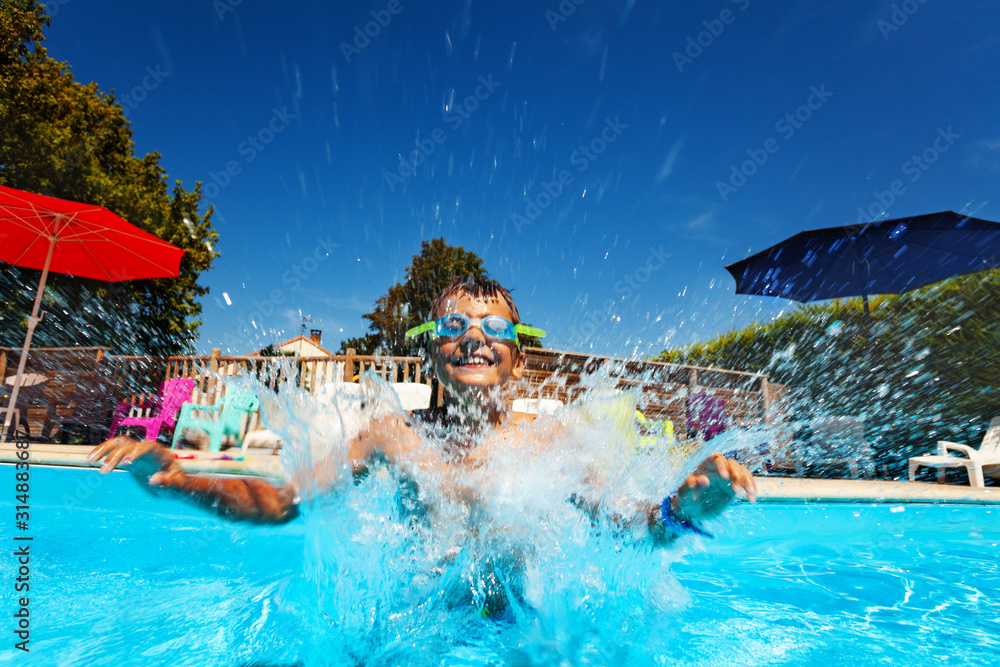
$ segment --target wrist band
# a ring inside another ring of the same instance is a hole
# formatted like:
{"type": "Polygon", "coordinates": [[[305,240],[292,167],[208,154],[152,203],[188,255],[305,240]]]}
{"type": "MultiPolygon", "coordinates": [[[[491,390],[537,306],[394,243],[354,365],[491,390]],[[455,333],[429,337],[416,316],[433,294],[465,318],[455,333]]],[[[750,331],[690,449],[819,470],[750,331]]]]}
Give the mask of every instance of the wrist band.
{"type": "Polygon", "coordinates": [[[681,519],[674,514],[671,504],[672,499],[677,496],[672,495],[664,498],[661,507],[661,516],[664,526],[678,535],[689,533],[694,533],[705,537],[714,539],[714,535],[689,520],[685,520],[681,519]]]}

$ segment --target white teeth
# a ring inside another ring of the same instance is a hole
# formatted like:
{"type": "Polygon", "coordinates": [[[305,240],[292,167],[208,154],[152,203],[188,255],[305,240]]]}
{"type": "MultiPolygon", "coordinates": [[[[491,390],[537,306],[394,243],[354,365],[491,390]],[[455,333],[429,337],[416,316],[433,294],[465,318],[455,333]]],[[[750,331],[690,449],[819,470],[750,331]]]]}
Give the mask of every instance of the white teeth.
{"type": "Polygon", "coordinates": [[[480,365],[487,365],[491,366],[495,365],[495,361],[481,357],[475,357],[465,356],[467,357],[462,357],[455,361],[455,366],[480,365]]]}

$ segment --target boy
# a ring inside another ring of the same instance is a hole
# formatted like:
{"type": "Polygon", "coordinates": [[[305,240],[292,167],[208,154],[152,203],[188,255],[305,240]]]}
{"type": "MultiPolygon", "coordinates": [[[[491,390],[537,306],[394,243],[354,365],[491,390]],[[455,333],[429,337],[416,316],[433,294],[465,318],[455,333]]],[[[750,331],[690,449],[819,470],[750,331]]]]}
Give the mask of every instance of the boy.
{"type": "MultiPolygon", "coordinates": [[[[506,382],[522,378],[526,362],[517,337],[522,334],[541,336],[545,333],[522,324],[509,292],[494,282],[469,276],[456,278],[432,304],[432,321],[406,332],[411,336],[432,332],[430,356],[435,377],[446,387],[447,405],[406,415],[394,414],[375,420],[348,444],[347,458],[354,474],[364,474],[372,459],[384,460],[412,480],[430,472],[442,476],[445,493],[471,505],[477,500],[475,486],[468,484],[469,474],[491,453],[507,442],[523,442],[524,423],[534,417],[507,412],[502,394],[506,382]],[[430,446],[427,433],[436,426],[451,426],[441,446],[430,446]]],[[[184,494],[228,517],[266,523],[282,523],[297,516],[300,490],[293,485],[275,486],[262,479],[207,477],[184,473],[168,450],[153,442],[114,438],[95,448],[88,457],[94,461],[105,459],[101,469],[104,474],[121,464],[148,478],[147,484],[184,494]]],[[[617,520],[627,524],[637,520],[647,522],[656,540],[668,541],[685,532],[705,533],[698,524],[705,518],[717,515],[740,491],[752,501],[756,492],[752,476],[741,464],[714,453],[689,475],[676,493],[661,502],[644,503],[635,516],[617,520]]],[[[316,469],[316,486],[321,489],[337,476],[316,469]]],[[[595,513],[597,509],[580,501],[579,507],[595,513]]],[[[549,436],[558,435],[559,425],[553,422],[549,436]]]]}

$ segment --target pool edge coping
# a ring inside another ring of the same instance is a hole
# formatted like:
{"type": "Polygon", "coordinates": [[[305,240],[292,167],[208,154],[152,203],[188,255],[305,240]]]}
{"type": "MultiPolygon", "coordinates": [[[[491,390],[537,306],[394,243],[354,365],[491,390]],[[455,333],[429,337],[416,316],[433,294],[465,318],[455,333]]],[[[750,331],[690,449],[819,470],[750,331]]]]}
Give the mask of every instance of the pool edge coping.
{"type": "MultiPolygon", "coordinates": [[[[255,454],[241,460],[219,459],[220,454],[212,454],[185,450],[183,455],[195,457],[188,459],[177,459],[178,464],[187,472],[270,478],[277,480],[285,480],[286,476],[279,457],[272,454],[255,454]]],[[[70,445],[51,445],[30,443],[28,462],[34,466],[48,466],[78,468],[98,468],[100,464],[87,459],[85,454],[93,448],[70,445]]],[[[10,464],[19,462],[14,444],[9,442],[0,445],[0,464],[10,464]]]]}
{"type": "MultiPolygon", "coordinates": [[[[979,489],[968,486],[889,480],[819,479],[761,476],[756,478],[759,502],[897,503],[1000,504],[1000,487],[987,487],[979,489]]],[[[278,455],[254,453],[244,460],[224,460],[217,458],[219,454],[185,451],[185,455],[195,456],[190,459],[178,459],[179,464],[186,472],[268,478],[278,482],[288,479],[278,455]]],[[[74,468],[96,468],[100,465],[85,459],[90,447],[31,443],[29,461],[32,465],[74,468]]],[[[14,443],[3,443],[0,447],[0,464],[10,464],[18,462],[14,443]]]]}

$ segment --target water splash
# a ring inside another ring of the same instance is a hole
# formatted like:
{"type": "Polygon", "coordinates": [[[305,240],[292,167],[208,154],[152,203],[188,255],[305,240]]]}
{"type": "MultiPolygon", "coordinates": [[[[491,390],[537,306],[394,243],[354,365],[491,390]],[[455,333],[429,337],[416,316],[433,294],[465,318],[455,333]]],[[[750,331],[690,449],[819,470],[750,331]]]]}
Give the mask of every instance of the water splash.
{"type": "MultiPolygon", "coordinates": [[[[264,419],[286,442],[282,457],[290,476],[304,490],[303,519],[306,526],[306,575],[297,594],[296,612],[311,638],[310,656],[325,664],[334,656],[367,664],[437,662],[447,653],[447,664],[472,664],[490,659],[535,664],[605,663],[635,653],[621,646],[620,633],[627,627],[641,655],[662,643],[655,632],[685,605],[686,596],[668,571],[679,550],[654,548],[642,511],[673,490],[708,452],[703,442],[678,443],[638,433],[634,419],[639,393],[615,391],[609,377],[585,378],[589,391],[578,401],[502,437],[457,426],[427,429],[423,443],[447,461],[456,440],[466,440],[477,457],[454,477],[432,468],[407,477],[394,467],[376,464],[364,478],[352,479],[347,460],[347,441],[373,420],[404,415],[390,385],[368,373],[354,396],[338,392],[313,394],[289,386],[261,401],[264,419]]],[[[711,449],[744,447],[760,433],[730,432],[710,443],[711,449]]]]}

